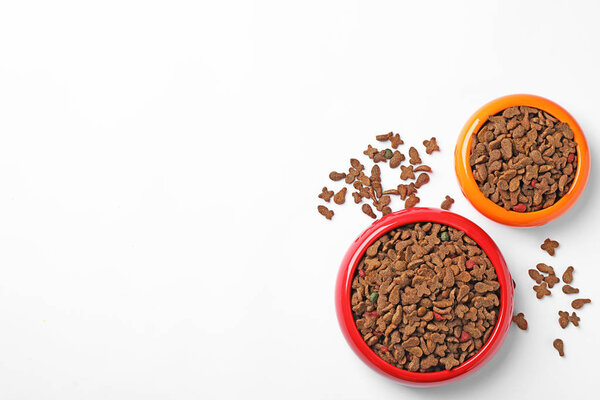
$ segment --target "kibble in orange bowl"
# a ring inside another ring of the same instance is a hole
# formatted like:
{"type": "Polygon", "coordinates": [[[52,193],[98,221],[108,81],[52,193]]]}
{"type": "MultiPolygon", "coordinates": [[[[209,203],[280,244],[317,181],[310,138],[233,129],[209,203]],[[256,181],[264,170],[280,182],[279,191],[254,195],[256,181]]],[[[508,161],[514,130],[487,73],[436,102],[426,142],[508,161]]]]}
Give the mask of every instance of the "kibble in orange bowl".
{"type": "Polygon", "coordinates": [[[543,225],[562,215],[573,206],[584,190],[589,176],[590,158],[587,143],[581,128],[568,112],[550,100],[535,95],[511,95],[496,99],[480,108],[466,123],[459,137],[455,152],[455,169],[463,193],[480,212],[491,219],[504,224],[523,227],[543,225]]]}

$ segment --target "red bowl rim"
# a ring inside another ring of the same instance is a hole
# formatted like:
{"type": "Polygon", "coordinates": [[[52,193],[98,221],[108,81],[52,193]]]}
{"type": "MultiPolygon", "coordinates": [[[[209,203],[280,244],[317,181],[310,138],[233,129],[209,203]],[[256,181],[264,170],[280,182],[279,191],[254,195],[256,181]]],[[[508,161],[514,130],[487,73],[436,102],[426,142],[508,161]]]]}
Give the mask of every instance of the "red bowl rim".
{"type": "Polygon", "coordinates": [[[430,208],[412,208],[392,213],[375,222],[369,227],[352,243],[343,260],[338,274],[335,297],[337,317],[342,331],[349,345],[362,360],[373,369],[387,377],[405,384],[415,386],[434,386],[452,382],[472,374],[490,359],[498,350],[504,341],[512,320],[514,296],[513,282],[505,261],[499,249],[489,235],[473,222],[459,215],[445,210],[430,208]],[[498,319],[490,338],[476,354],[459,366],[448,371],[428,372],[412,372],[398,368],[384,361],[367,345],[355,324],[350,304],[352,280],[359,262],[367,248],[385,233],[400,226],[416,222],[431,222],[444,224],[462,230],[478,244],[487,255],[495,268],[500,286],[500,307],[498,319]]]}

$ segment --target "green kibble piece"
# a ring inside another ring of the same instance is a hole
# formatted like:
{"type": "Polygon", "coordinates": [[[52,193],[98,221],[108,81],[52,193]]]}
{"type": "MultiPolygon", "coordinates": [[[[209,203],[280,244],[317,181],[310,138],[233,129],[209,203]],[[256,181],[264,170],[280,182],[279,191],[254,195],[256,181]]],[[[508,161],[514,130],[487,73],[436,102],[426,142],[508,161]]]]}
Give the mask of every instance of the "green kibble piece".
{"type": "Polygon", "coordinates": [[[386,149],[384,155],[385,158],[387,159],[391,159],[393,155],[393,153],[391,149],[386,149]]]}
{"type": "Polygon", "coordinates": [[[379,294],[378,296],[378,292],[372,292],[369,297],[370,301],[373,303],[375,303],[377,301],[379,294]]]}
{"type": "Polygon", "coordinates": [[[443,231],[442,233],[441,231],[440,237],[441,241],[448,241],[450,240],[450,236],[448,232],[447,231],[443,231]]]}

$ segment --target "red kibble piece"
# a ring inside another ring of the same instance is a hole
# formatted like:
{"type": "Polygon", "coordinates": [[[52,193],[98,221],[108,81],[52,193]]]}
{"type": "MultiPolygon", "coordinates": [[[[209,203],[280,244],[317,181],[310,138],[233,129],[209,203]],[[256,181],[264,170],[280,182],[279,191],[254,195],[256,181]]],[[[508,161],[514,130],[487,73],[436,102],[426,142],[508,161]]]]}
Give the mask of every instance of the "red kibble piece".
{"type": "Polygon", "coordinates": [[[526,205],[522,203],[520,203],[512,207],[513,211],[518,212],[525,212],[526,210],[526,205]]]}
{"type": "Polygon", "coordinates": [[[359,276],[364,278],[366,275],[364,271],[364,269],[363,271],[362,269],[358,271],[359,276]]]}
{"type": "Polygon", "coordinates": [[[466,269],[472,269],[474,267],[475,263],[475,261],[471,260],[467,260],[465,264],[466,269]]]}
{"type": "Polygon", "coordinates": [[[463,330],[461,334],[461,335],[458,340],[462,343],[467,341],[471,339],[471,335],[465,331],[463,330]]]}
{"type": "Polygon", "coordinates": [[[380,351],[384,353],[387,353],[389,351],[388,347],[387,347],[383,346],[385,347],[381,347],[380,351]]]}
{"type": "Polygon", "coordinates": [[[373,334],[377,337],[379,337],[383,335],[382,332],[374,331],[373,330],[373,334]]]}
{"type": "Polygon", "coordinates": [[[538,183],[539,183],[537,179],[536,180],[535,178],[531,180],[531,186],[535,188],[538,183]]]}
{"type": "Polygon", "coordinates": [[[568,156],[567,161],[569,162],[573,162],[575,158],[575,153],[570,153],[568,156]]]}
{"type": "Polygon", "coordinates": [[[371,311],[373,312],[365,312],[364,314],[375,317],[378,317],[378,313],[375,311],[371,311]]]}
{"type": "Polygon", "coordinates": [[[437,312],[433,312],[434,316],[434,320],[436,321],[440,321],[445,320],[445,317],[444,317],[438,313],[437,312]]]}

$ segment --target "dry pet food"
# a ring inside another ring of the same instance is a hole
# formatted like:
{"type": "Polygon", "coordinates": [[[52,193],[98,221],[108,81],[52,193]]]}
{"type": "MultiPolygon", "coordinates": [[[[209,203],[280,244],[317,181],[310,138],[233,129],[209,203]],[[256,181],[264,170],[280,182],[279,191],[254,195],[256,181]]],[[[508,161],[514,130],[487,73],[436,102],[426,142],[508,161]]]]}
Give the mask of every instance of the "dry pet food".
{"type": "Polygon", "coordinates": [[[429,140],[424,140],[423,143],[426,149],[426,153],[429,154],[433,153],[434,151],[438,151],[440,150],[437,144],[436,138],[434,137],[433,137],[429,140]]]}
{"type": "Polygon", "coordinates": [[[474,355],[488,340],[496,323],[500,304],[499,283],[492,263],[475,241],[457,229],[431,222],[424,222],[402,226],[385,234],[369,247],[358,265],[352,284],[351,305],[356,325],[368,346],[385,361],[397,367],[411,371],[428,372],[450,369],[459,365],[474,355]]]}
{"type": "Polygon", "coordinates": [[[564,355],[564,344],[562,340],[560,339],[555,339],[553,342],[553,346],[558,352],[561,357],[565,356],[564,355]]]}
{"type": "Polygon", "coordinates": [[[591,303],[591,300],[586,298],[581,298],[583,299],[579,299],[573,300],[571,304],[574,309],[580,309],[586,304],[591,303]]]}
{"type": "Polygon", "coordinates": [[[567,193],[574,179],[577,166],[577,147],[572,131],[567,124],[561,122],[551,115],[539,109],[523,106],[515,106],[491,117],[473,137],[469,161],[473,175],[482,193],[493,202],[506,209],[521,212],[537,211],[551,206],[567,193]]]}
{"type": "Polygon", "coordinates": [[[575,326],[579,326],[580,319],[574,311],[570,316],[568,312],[564,311],[560,311],[558,312],[559,316],[559,325],[564,329],[569,325],[567,324],[571,323],[575,326]]]}
{"type": "Polygon", "coordinates": [[[339,205],[343,204],[345,202],[345,198],[347,190],[346,186],[345,188],[344,186],[339,192],[335,194],[334,198],[334,202],[339,205]]]}
{"type": "Polygon", "coordinates": [[[446,194],[445,199],[441,204],[441,208],[445,210],[449,210],[454,202],[454,199],[447,195],[446,194]]]}
{"type": "Polygon", "coordinates": [[[326,207],[322,205],[318,205],[318,212],[322,215],[329,220],[331,220],[334,214],[334,212],[326,207]]]}
{"type": "Polygon", "coordinates": [[[563,274],[562,278],[563,282],[568,284],[572,283],[573,277],[574,268],[571,266],[569,266],[565,271],[563,274]]]}
{"type": "MultiPolygon", "coordinates": [[[[355,204],[370,203],[361,205],[362,212],[375,220],[377,217],[376,212],[380,212],[384,216],[392,213],[392,200],[390,196],[399,196],[404,203],[404,208],[413,207],[421,201],[416,195],[419,189],[430,181],[431,168],[426,165],[419,165],[422,161],[416,148],[411,147],[409,151],[411,165],[407,166],[401,165],[407,157],[396,148],[404,143],[399,134],[389,133],[377,135],[376,139],[381,142],[390,142],[392,148],[380,150],[369,144],[367,148],[363,153],[375,163],[369,176],[365,170],[365,166],[356,158],[350,158],[350,166],[347,173],[334,171],[329,174],[329,178],[335,182],[340,181],[344,182],[349,187],[344,187],[335,193],[324,187],[318,197],[328,203],[333,198],[335,204],[340,205],[346,203],[346,195],[349,190],[355,204]],[[377,163],[386,163],[393,169],[401,167],[400,179],[414,181],[404,184],[394,183],[396,189],[384,189],[381,177],[381,171],[377,163]]],[[[318,211],[329,220],[333,216],[332,212],[324,206],[318,211]]],[[[434,137],[425,145],[438,150],[434,137]]]]}
{"type": "Polygon", "coordinates": [[[528,326],[528,324],[525,318],[523,313],[519,313],[515,315],[514,315],[512,319],[513,322],[522,330],[527,330],[528,326]]]}
{"type": "Polygon", "coordinates": [[[559,248],[559,243],[557,241],[546,238],[543,244],[540,246],[542,250],[546,251],[549,255],[554,256],[555,254],[555,250],[558,246],[559,248]]]}
{"type": "Polygon", "coordinates": [[[562,288],[563,293],[568,294],[575,294],[579,293],[579,289],[577,288],[575,288],[567,284],[564,284],[562,288]]]}

